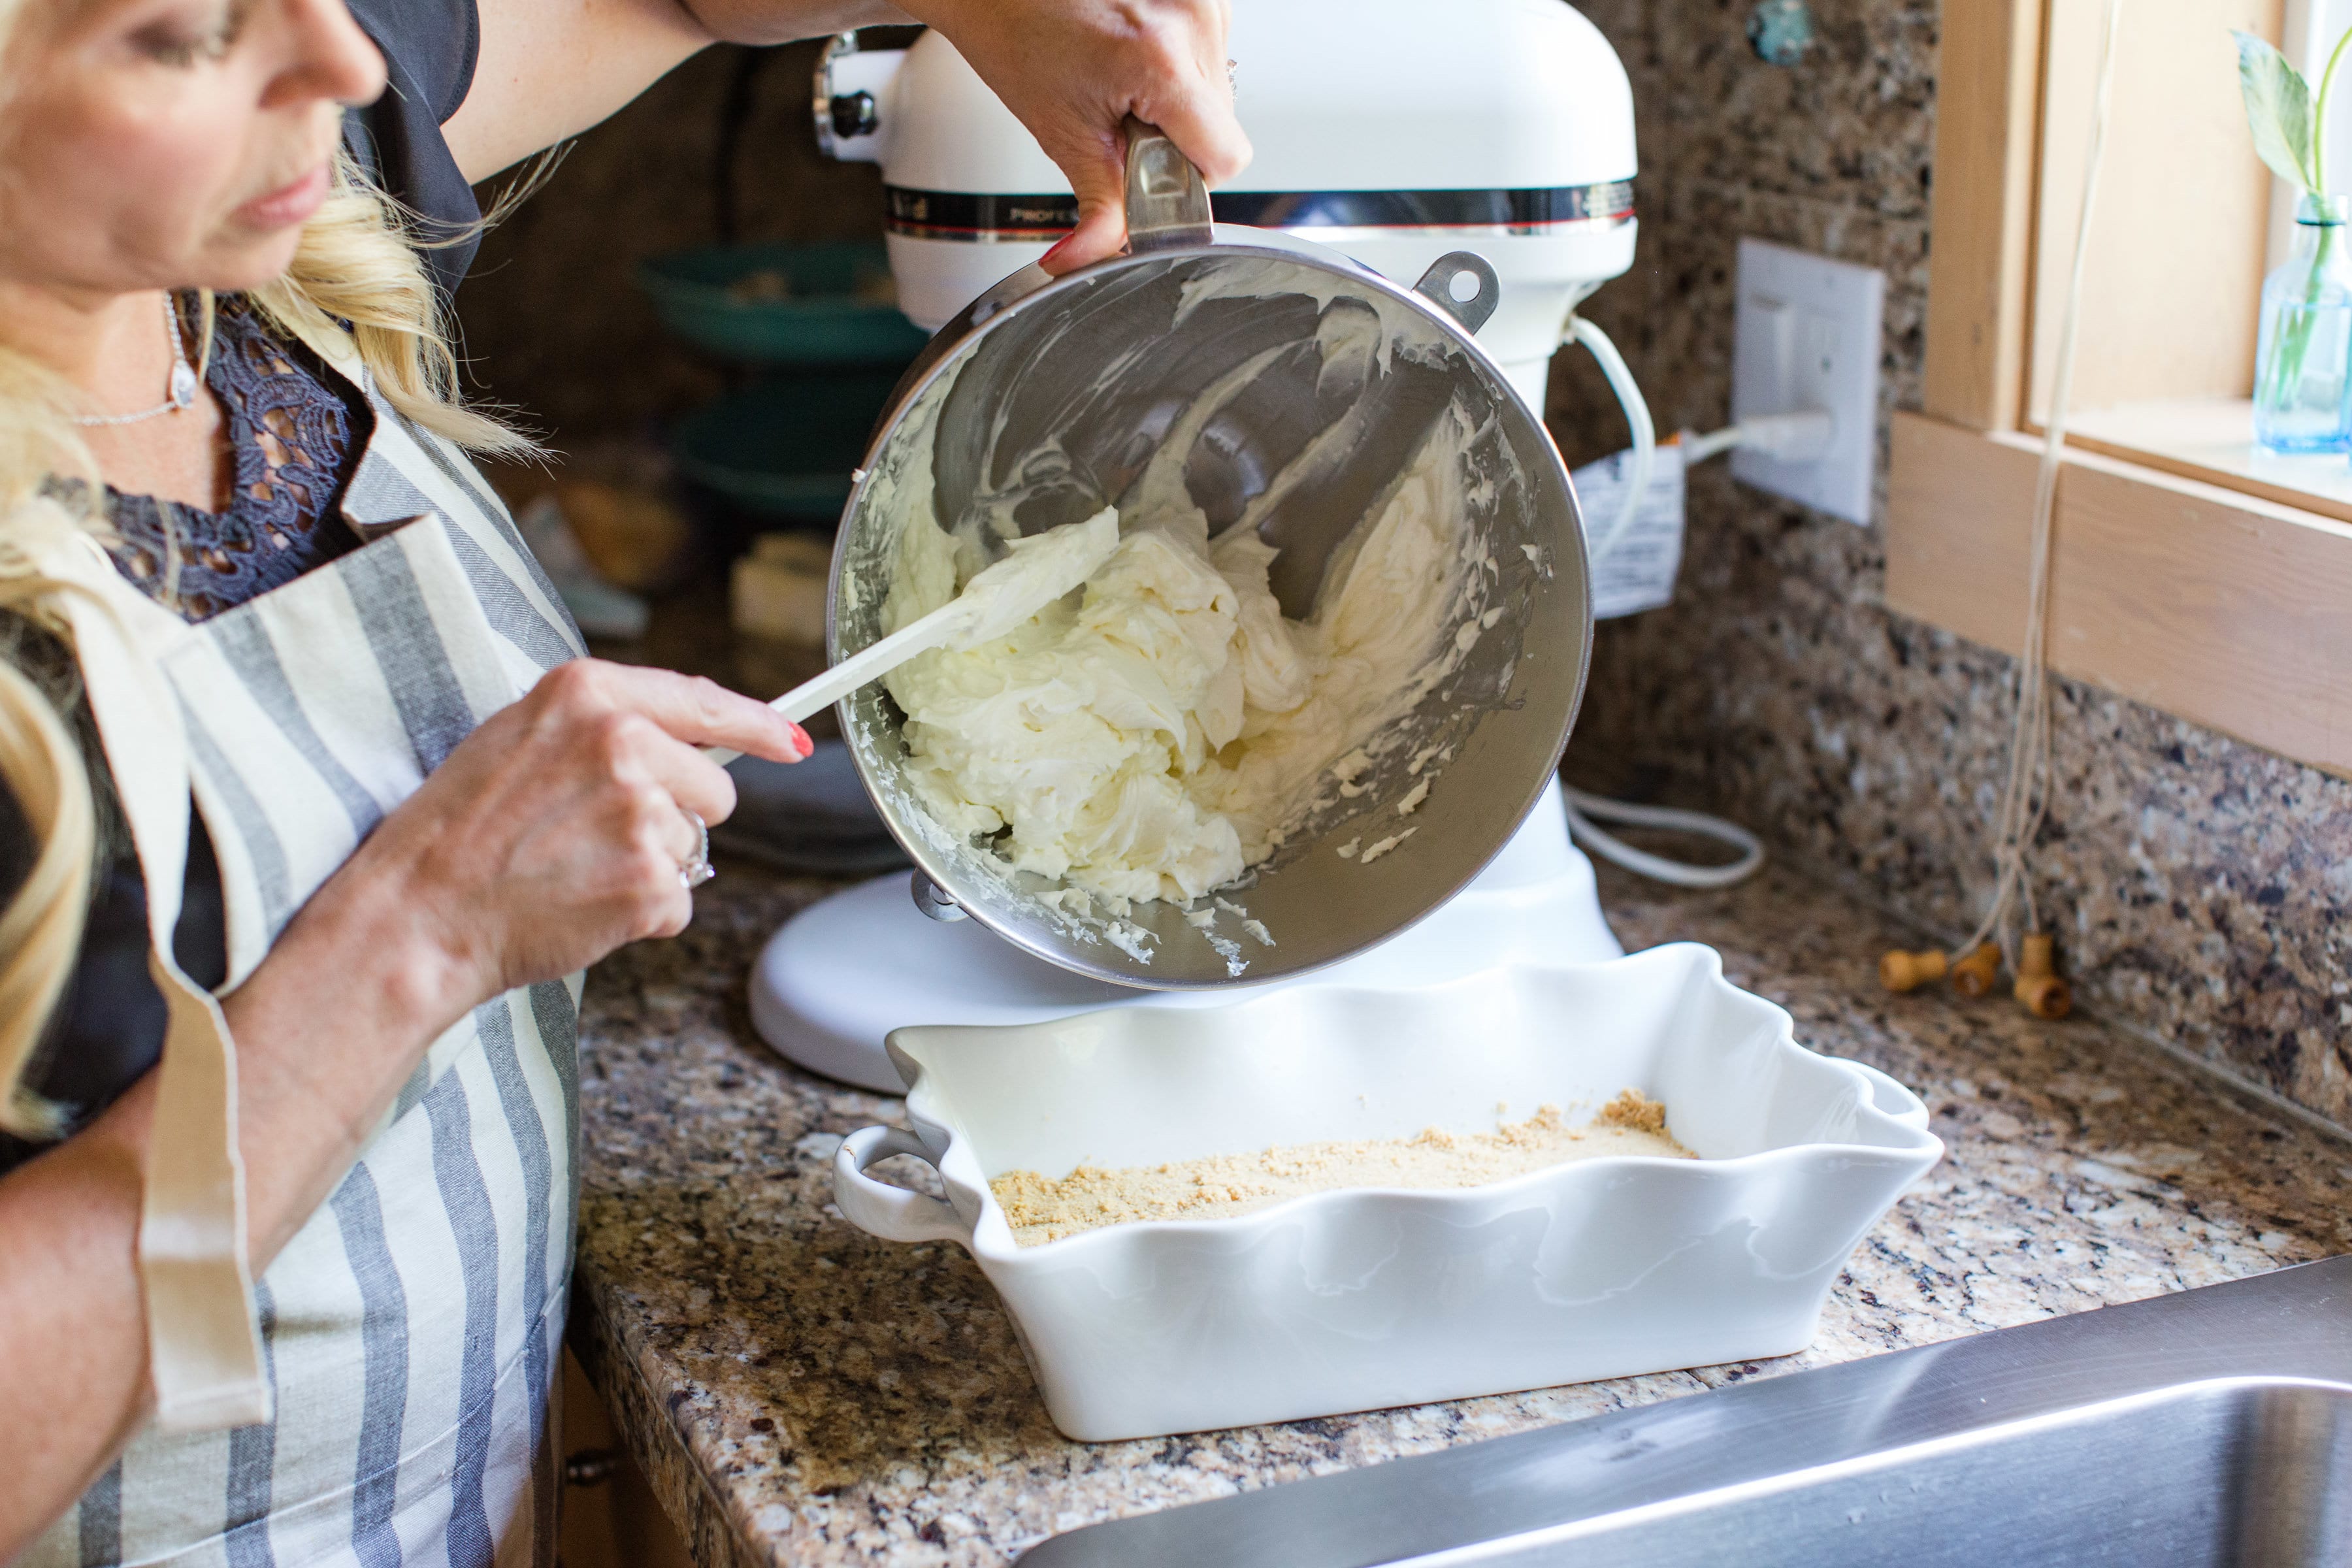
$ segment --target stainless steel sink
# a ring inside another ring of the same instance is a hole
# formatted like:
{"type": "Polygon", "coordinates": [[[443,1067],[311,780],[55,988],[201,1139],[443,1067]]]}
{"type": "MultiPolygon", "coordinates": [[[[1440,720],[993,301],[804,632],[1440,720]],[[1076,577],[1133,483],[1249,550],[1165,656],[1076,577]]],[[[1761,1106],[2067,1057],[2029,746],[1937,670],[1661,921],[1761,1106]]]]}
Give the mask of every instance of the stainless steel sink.
{"type": "Polygon", "coordinates": [[[1574,1564],[1578,1568],[1826,1568],[1896,1563],[1908,1567],[2345,1568],[2352,1563],[2352,1256],[2213,1287],[1730,1388],[1409,1459],[1076,1531],[1039,1543],[1019,1568],[1370,1568],[1377,1564],[1574,1564]]]}

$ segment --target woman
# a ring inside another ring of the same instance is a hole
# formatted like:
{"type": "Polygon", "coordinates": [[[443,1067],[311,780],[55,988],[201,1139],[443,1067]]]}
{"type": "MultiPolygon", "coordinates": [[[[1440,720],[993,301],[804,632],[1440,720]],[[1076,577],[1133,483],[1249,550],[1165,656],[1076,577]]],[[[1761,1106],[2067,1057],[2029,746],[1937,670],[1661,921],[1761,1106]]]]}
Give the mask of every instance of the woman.
{"type": "MultiPolygon", "coordinates": [[[[808,750],[796,726],[707,682],[593,662],[465,455],[526,445],[457,401],[435,289],[460,270],[474,182],[602,117],[696,48],[904,18],[856,0],[492,0],[476,25],[467,1],[269,0],[0,0],[0,1561],[478,1563],[552,1555],[548,1406],[568,1274],[576,1125],[572,1032],[579,970],[625,942],[681,930],[732,787],[701,744],[789,761],[808,750]],[[370,172],[423,213],[396,218],[370,172]]],[[[950,34],[1072,174],[1084,218],[1055,264],[1076,266],[1118,245],[1118,123],[1130,111],[1165,125],[1213,177],[1239,166],[1216,0],[935,0],[920,14],[950,34]]]]}

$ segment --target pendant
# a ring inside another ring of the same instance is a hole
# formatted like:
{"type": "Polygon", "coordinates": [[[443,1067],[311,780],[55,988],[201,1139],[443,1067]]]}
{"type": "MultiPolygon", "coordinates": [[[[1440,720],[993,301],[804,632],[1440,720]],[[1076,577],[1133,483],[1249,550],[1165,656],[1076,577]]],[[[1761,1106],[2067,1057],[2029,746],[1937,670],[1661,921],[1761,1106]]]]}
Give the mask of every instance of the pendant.
{"type": "Polygon", "coordinates": [[[170,380],[170,404],[175,409],[185,409],[193,405],[197,392],[197,378],[193,368],[184,363],[174,364],[170,380]]]}

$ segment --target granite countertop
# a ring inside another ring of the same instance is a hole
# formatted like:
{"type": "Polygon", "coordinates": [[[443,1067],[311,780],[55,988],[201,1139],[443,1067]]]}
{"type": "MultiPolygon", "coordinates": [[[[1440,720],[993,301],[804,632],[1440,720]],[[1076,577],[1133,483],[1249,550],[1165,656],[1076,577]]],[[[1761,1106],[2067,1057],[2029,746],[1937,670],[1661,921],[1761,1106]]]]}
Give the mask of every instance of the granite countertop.
{"type": "Polygon", "coordinates": [[[1864,1241],[1834,1289],[1814,1347],[1786,1359],[1213,1434],[1092,1446],[1064,1440],[1049,1423],[994,1294],[959,1247],[894,1246],[855,1230],[830,1207],[830,1160],[844,1133],[902,1115],[900,1101],[828,1084],[785,1066],[756,1041],[745,1009],[743,974],[768,933],[828,887],[731,868],[700,896],[696,924],[679,940],[632,949],[591,976],[583,1020],[582,1225],[572,1341],[701,1563],[995,1565],[1060,1530],[1769,1375],[2199,1285],[2352,1249],[2352,1146],[2095,1022],[2036,1023],[2005,997],[1968,1004],[1943,993],[1889,997],[1874,978],[1877,954],[1918,936],[1823,885],[1778,868],[1727,893],[1676,892],[1603,869],[1602,903],[1629,949],[1686,938],[1719,948],[1729,978],[1789,1007],[1804,1044],[1874,1064],[1921,1092],[1950,1153],[1864,1241]]]}

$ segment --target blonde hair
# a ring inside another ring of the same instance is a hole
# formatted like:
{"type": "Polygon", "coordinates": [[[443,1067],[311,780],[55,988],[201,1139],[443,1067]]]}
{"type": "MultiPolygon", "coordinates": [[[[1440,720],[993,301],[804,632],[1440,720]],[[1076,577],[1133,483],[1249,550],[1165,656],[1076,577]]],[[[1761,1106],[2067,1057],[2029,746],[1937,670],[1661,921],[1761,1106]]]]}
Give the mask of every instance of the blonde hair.
{"type": "MultiPolygon", "coordinates": [[[[438,296],[420,259],[415,220],[344,159],[323,206],[305,225],[289,271],[247,298],[273,327],[293,338],[349,335],[382,396],[401,417],[474,452],[522,453],[535,450],[529,437],[461,401],[457,362],[443,326],[438,296]]],[[[0,915],[0,1129],[21,1136],[53,1137],[64,1131],[62,1111],[29,1091],[24,1083],[79,952],[97,843],[99,816],[79,744],[47,693],[0,657],[0,773],[38,849],[30,875],[0,915]]],[[[0,348],[0,608],[61,639],[68,634],[58,603],[66,587],[33,568],[35,537],[62,525],[106,534],[97,467],[71,419],[74,393],[60,378],[24,355],[0,348]]],[[[0,0],[0,40],[16,6],[0,0]]],[[[205,298],[201,318],[209,327],[213,303],[205,298]]]]}

